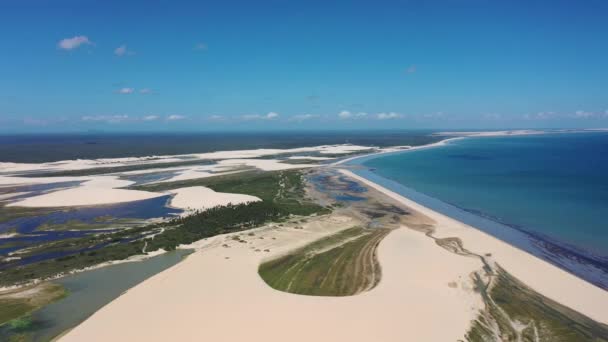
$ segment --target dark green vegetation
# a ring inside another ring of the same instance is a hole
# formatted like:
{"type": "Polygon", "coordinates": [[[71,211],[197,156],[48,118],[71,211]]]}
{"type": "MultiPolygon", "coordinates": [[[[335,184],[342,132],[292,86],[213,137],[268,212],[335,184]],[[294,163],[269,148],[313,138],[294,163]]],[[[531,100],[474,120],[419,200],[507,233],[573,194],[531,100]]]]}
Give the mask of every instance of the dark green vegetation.
{"type": "Polygon", "coordinates": [[[17,207],[12,207],[0,206],[0,223],[10,221],[19,218],[23,217],[27,217],[38,216],[48,214],[62,209],[54,208],[39,208],[17,207]]]}
{"type": "Polygon", "coordinates": [[[349,229],[312,243],[283,257],[262,264],[259,268],[259,274],[268,285],[278,290],[298,294],[324,296],[350,296],[371,289],[379,282],[381,273],[375,254],[376,247],[389,230],[385,229],[363,229],[358,227],[349,229]]]}
{"type": "Polygon", "coordinates": [[[119,219],[105,216],[95,219],[93,223],[86,222],[76,219],[68,220],[67,222],[59,224],[49,223],[44,223],[36,228],[37,231],[56,231],[79,230],[86,230],[105,229],[109,228],[118,229],[118,228],[132,226],[139,222],[135,219],[131,219],[125,218],[119,219]]]}
{"type": "Polygon", "coordinates": [[[268,203],[272,203],[272,206],[283,213],[306,216],[315,213],[319,213],[323,212],[319,206],[305,199],[304,182],[300,171],[276,171],[270,172],[249,171],[231,174],[191,180],[172,182],[167,182],[133,187],[133,189],[156,192],[165,191],[178,188],[196,186],[204,186],[212,189],[218,192],[223,192],[245,194],[256,196],[268,203]]]}
{"type": "Polygon", "coordinates": [[[486,304],[486,309],[474,323],[467,336],[467,340],[476,342],[481,341],[549,341],[554,342],[608,341],[608,326],[604,325],[537,293],[503,270],[499,268],[495,273],[493,284],[488,291],[480,279],[478,287],[486,304]]]}
{"type": "Polygon", "coordinates": [[[29,321],[27,316],[32,312],[39,308],[64,297],[66,293],[64,289],[61,285],[50,283],[43,283],[35,286],[17,290],[0,295],[0,326],[7,323],[15,330],[26,328],[29,321]]]}
{"type": "MultiPolygon", "coordinates": [[[[67,255],[58,258],[21,266],[12,267],[0,273],[0,286],[26,282],[33,279],[45,279],[61,273],[94,265],[111,260],[121,260],[131,256],[159,249],[172,250],[181,244],[187,244],[211,236],[253,228],[270,221],[281,221],[292,215],[307,215],[328,213],[329,210],[316,204],[305,198],[304,182],[299,171],[251,173],[209,178],[197,184],[209,186],[217,191],[247,194],[259,197],[264,201],[238,205],[231,205],[194,213],[188,217],[171,219],[167,221],[80,238],[67,239],[46,244],[19,254],[24,257],[35,254],[61,251],[67,255]]],[[[173,183],[161,185],[181,187],[173,183]]]]}

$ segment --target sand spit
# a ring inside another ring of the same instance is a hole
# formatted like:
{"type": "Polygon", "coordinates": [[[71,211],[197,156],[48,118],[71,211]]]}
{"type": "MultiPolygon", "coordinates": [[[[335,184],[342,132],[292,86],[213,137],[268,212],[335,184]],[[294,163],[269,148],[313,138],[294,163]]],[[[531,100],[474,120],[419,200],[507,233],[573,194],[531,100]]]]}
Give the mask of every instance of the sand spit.
{"type": "Polygon", "coordinates": [[[168,192],[176,195],[170,200],[170,206],[185,210],[185,212],[181,215],[188,215],[191,211],[208,209],[219,206],[231,204],[235,205],[240,204],[261,201],[261,199],[255,196],[240,194],[227,193],[217,192],[209,188],[201,186],[195,186],[193,187],[186,187],[172,190],[168,192]]]}
{"type": "Polygon", "coordinates": [[[259,263],[328,235],[359,224],[354,218],[333,214],[312,219],[303,225],[304,229],[270,226],[241,233],[240,237],[245,243],[234,241],[231,234],[216,237],[193,244],[198,250],[181,263],[143,282],[109,304],[80,325],[62,337],[60,341],[122,341],[141,340],[160,341],[169,340],[192,341],[307,341],[421,341],[426,340],[453,341],[463,337],[471,321],[483,305],[479,297],[470,287],[469,274],[480,266],[475,259],[459,257],[439,247],[421,233],[402,228],[392,232],[380,243],[378,255],[383,271],[383,278],[378,286],[368,292],[353,297],[321,297],[294,295],[274,290],[264,283],[257,273],[259,263]]]}
{"type": "Polygon", "coordinates": [[[465,247],[472,252],[482,255],[491,254],[490,260],[497,263],[514,276],[539,293],[587,316],[601,323],[608,324],[608,292],[530,254],[493,237],[477,229],[432,210],[378,185],[347,170],[339,170],[344,174],[361,182],[379,191],[436,221],[436,231],[434,236],[439,238],[456,236],[462,240],[465,247]]]}

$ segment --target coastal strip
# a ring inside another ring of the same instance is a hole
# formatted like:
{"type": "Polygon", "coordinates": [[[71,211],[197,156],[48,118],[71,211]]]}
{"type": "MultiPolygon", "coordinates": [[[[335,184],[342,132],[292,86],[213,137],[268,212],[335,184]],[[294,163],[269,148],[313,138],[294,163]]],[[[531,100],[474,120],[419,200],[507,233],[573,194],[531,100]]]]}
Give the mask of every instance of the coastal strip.
{"type": "Polygon", "coordinates": [[[436,229],[434,236],[438,238],[456,237],[460,238],[467,249],[481,255],[485,255],[521,281],[539,293],[573,309],[599,322],[608,323],[608,292],[524,251],[512,246],[477,229],[430,209],[381,186],[348,170],[340,169],[340,172],[369,186],[436,221],[436,229]]]}

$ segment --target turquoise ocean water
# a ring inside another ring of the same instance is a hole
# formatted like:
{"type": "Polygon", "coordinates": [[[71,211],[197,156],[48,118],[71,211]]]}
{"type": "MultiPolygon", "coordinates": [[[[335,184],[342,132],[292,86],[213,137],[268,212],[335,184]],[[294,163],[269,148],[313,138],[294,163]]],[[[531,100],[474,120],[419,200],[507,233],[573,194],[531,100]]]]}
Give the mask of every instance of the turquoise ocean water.
{"type": "Polygon", "coordinates": [[[363,158],[353,161],[366,167],[357,173],[445,214],[465,222],[551,262],[608,290],[608,133],[586,133],[581,134],[552,134],[532,136],[469,138],[451,141],[446,146],[363,158]]]}

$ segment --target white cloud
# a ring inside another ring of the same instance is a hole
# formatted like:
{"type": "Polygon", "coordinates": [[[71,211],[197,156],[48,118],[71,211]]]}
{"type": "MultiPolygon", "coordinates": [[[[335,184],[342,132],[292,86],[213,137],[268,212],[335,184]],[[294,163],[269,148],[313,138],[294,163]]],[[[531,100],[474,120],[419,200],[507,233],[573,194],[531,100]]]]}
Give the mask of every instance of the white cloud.
{"type": "Polygon", "coordinates": [[[123,44],[114,50],[114,53],[115,55],[120,57],[128,55],[133,55],[136,54],[132,51],[128,50],[127,45],[125,45],[123,44]]]}
{"type": "Polygon", "coordinates": [[[143,119],[145,121],[152,121],[160,119],[158,115],[147,115],[149,116],[144,116],[143,119]]]}
{"type": "Polygon", "coordinates": [[[550,119],[556,116],[557,115],[553,112],[537,112],[539,113],[531,114],[526,114],[523,116],[525,120],[545,120],[550,119]]]}
{"type": "Polygon", "coordinates": [[[576,118],[583,118],[583,119],[595,117],[597,115],[594,113],[581,110],[579,110],[575,112],[573,116],[576,118]]]}
{"type": "Polygon", "coordinates": [[[82,121],[95,122],[120,123],[129,120],[129,116],[127,115],[98,115],[96,116],[83,116],[81,119],[82,121]]]}
{"type": "Polygon", "coordinates": [[[352,117],[354,115],[349,111],[344,110],[337,114],[340,119],[348,119],[352,117]]]}
{"type": "Polygon", "coordinates": [[[144,89],[140,89],[139,92],[141,94],[151,94],[153,91],[151,89],[147,88],[142,88],[144,89]]]}
{"type": "Polygon", "coordinates": [[[271,120],[275,119],[279,117],[279,114],[275,112],[270,112],[265,115],[253,114],[242,115],[241,118],[244,120],[271,120]]]}
{"type": "Polygon", "coordinates": [[[131,94],[136,90],[133,88],[123,87],[117,91],[120,94],[131,94]]]}
{"type": "Polygon", "coordinates": [[[57,45],[59,49],[67,50],[71,50],[79,47],[84,44],[86,45],[90,45],[94,44],[87,38],[89,37],[84,36],[80,35],[82,36],[77,36],[70,38],[66,38],[59,41],[57,45]]]}
{"type": "Polygon", "coordinates": [[[209,120],[214,121],[221,121],[225,120],[225,117],[221,115],[212,115],[208,117],[209,120]]]}
{"type": "Polygon", "coordinates": [[[349,111],[344,110],[337,114],[340,119],[361,119],[367,117],[368,114],[364,112],[353,113],[349,111]]]}
{"type": "Polygon", "coordinates": [[[319,115],[309,114],[302,114],[300,115],[296,115],[292,116],[289,120],[291,121],[295,121],[299,122],[317,118],[321,117],[319,115]]]}
{"type": "Polygon", "coordinates": [[[608,110],[607,110],[603,112],[589,112],[581,110],[578,110],[571,116],[577,119],[591,119],[608,118],[608,110]]]}
{"type": "Polygon", "coordinates": [[[182,115],[177,115],[173,114],[175,115],[169,115],[167,118],[167,120],[172,121],[176,121],[186,119],[186,117],[182,115]]]}
{"type": "Polygon", "coordinates": [[[402,117],[402,115],[394,112],[391,112],[387,113],[380,113],[376,114],[376,118],[379,120],[387,120],[394,119],[402,117]]]}

